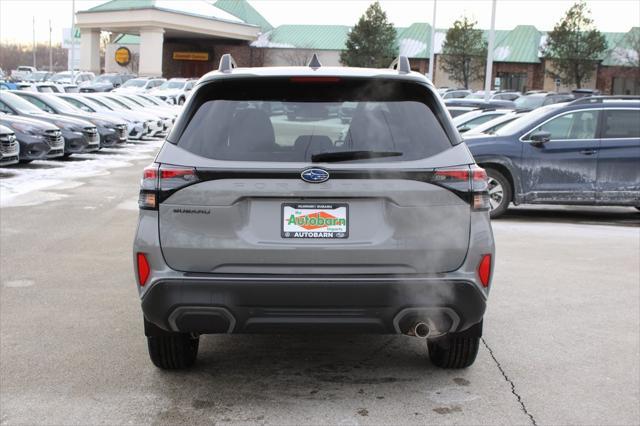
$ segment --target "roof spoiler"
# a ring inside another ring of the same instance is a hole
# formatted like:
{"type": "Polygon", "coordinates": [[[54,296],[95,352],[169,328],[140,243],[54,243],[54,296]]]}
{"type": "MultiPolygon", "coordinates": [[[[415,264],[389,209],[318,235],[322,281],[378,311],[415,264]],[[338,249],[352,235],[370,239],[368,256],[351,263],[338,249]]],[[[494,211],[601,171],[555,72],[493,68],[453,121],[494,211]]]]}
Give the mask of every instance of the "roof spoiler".
{"type": "Polygon", "coordinates": [[[220,59],[218,70],[219,71],[225,73],[231,73],[233,69],[237,67],[236,63],[231,54],[223,54],[220,59]]]}
{"type": "Polygon", "coordinates": [[[406,74],[411,72],[410,63],[407,56],[405,56],[401,55],[396,58],[389,66],[390,69],[394,69],[396,70],[401,74],[406,74]]]}

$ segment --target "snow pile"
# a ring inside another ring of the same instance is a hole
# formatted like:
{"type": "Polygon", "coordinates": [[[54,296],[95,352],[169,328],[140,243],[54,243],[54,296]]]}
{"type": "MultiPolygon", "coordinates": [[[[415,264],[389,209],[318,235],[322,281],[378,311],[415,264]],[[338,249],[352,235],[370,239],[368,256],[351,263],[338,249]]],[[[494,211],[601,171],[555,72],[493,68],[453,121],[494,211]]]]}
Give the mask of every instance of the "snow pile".
{"type": "Polygon", "coordinates": [[[65,195],[52,193],[41,194],[37,197],[28,197],[30,193],[47,189],[57,190],[74,188],[83,184],[78,180],[90,177],[109,174],[110,169],[126,167],[132,165],[132,161],[144,160],[153,158],[161,145],[163,141],[158,139],[126,144],[123,148],[105,148],[96,153],[80,154],[75,154],[66,160],[38,160],[29,164],[0,168],[0,207],[32,205],[65,197],[65,195]]]}

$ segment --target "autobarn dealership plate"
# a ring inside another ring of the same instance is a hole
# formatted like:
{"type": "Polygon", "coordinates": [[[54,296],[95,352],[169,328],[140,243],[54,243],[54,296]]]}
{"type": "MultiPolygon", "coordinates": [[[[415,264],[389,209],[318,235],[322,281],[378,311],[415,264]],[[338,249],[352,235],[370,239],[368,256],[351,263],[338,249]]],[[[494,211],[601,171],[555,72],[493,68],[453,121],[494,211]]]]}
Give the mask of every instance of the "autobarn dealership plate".
{"type": "Polygon", "coordinates": [[[284,238],[308,238],[312,239],[331,238],[347,238],[349,226],[348,221],[348,204],[282,204],[282,215],[281,236],[284,238]]]}

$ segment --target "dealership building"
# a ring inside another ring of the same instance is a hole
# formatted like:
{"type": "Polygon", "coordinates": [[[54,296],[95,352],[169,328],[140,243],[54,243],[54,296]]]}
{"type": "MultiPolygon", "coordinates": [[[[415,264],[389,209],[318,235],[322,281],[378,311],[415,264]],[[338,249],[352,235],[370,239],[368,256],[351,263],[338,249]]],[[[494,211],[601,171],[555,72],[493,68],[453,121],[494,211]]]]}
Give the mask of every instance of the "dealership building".
{"type": "MultiPolygon", "coordinates": [[[[131,72],[146,76],[185,77],[198,77],[215,68],[222,54],[231,53],[239,66],[274,66],[306,64],[313,53],[317,53],[323,65],[340,66],[340,52],[344,50],[350,27],[338,25],[283,25],[274,27],[245,0],[205,0],[184,2],[173,0],[111,0],[95,7],[76,13],[76,25],[80,34],[80,69],[96,72],[131,72]],[[110,41],[106,49],[103,70],[100,61],[100,36],[102,32],[110,32],[110,41]]],[[[503,90],[570,90],[570,87],[558,87],[550,73],[553,63],[541,57],[540,48],[545,43],[546,33],[532,26],[522,25],[509,30],[497,30],[495,37],[493,80],[503,90]]],[[[607,94],[629,94],[640,95],[640,69],[638,65],[638,53],[634,48],[634,40],[640,36],[640,27],[635,27],[626,32],[604,34],[609,47],[594,69],[593,77],[583,87],[597,89],[607,94]]],[[[427,23],[415,23],[409,26],[397,28],[397,44],[400,54],[409,56],[413,70],[425,73],[428,68],[432,27],[427,23]]],[[[438,87],[457,85],[441,67],[441,55],[446,29],[435,29],[435,55],[434,82],[438,87]]],[[[471,83],[471,89],[481,89],[484,83],[478,80],[471,83]]]]}

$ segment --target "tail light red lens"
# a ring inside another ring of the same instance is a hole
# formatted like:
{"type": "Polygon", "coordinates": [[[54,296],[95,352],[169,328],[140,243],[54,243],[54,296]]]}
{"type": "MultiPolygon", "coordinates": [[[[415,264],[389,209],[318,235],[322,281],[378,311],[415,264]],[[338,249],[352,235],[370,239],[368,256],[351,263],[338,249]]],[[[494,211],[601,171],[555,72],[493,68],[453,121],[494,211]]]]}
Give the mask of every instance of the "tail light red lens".
{"type": "Polygon", "coordinates": [[[138,281],[140,286],[144,286],[148,279],[150,272],[150,267],[147,259],[145,253],[137,253],[137,263],[138,281]]]}
{"type": "Polygon", "coordinates": [[[141,209],[156,210],[160,202],[175,191],[198,181],[196,170],[191,168],[161,165],[155,163],[144,169],[141,184],[139,199],[139,206],[141,209]]]}
{"type": "Polygon", "coordinates": [[[481,283],[484,287],[488,287],[490,282],[491,274],[491,254],[486,254],[482,256],[482,257],[477,269],[479,278],[481,283]]]}
{"type": "Polygon", "coordinates": [[[489,201],[487,177],[486,171],[475,164],[470,166],[465,166],[437,169],[433,171],[431,182],[432,183],[442,186],[461,194],[469,195],[470,204],[474,210],[488,210],[490,206],[489,201]]]}

